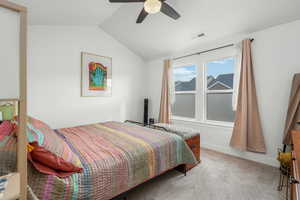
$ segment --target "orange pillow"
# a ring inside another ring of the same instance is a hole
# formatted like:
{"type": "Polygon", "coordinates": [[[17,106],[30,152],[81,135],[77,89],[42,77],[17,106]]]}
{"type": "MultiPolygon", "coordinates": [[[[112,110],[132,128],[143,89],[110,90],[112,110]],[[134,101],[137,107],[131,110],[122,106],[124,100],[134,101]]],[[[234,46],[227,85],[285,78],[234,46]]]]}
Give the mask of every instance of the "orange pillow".
{"type": "Polygon", "coordinates": [[[38,142],[33,142],[29,144],[33,147],[29,153],[28,151],[28,158],[36,169],[40,172],[45,174],[54,175],[59,176],[57,177],[63,178],[67,177],[75,173],[79,173],[82,172],[82,168],[80,168],[71,163],[66,161],[60,157],[57,156],[53,153],[38,145],[38,142]]]}
{"type": "Polygon", "coordinates": [[[48,125],[45,123],[41,121],[31,117],[28,117],[27,124],[27,133],[28,141],[31,142],[37,141],[39,145],[43,147],[56,155],[64,159],[65,161],[70,162],[77,166],[82,168],[82,165],[78,156],[73,152],[71,148],[65,140],[48,125]]]}

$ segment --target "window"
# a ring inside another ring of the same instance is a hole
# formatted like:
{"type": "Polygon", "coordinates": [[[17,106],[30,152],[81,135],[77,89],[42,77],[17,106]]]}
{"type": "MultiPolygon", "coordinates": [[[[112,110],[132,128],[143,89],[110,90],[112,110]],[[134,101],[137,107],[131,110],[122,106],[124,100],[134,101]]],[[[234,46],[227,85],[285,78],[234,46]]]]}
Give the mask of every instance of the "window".
{"type": "Polygon", "coordinates": [[[205,97],[205,109],[204,107],[205,112],[204,121],[230,122],[233,122],[235,117],[235,113],[232,108],[232,99],[233,89],[234,71],[235,59],[232,57],[208,62],[205,65],[205,74],[206,86],[204,90],[205,97]]]}
{"type": "Polygon", "coordinates": [[[223,51],[213,52],[176,61],[173,64],[173,78],[175,89],[175,102],[172,106],[172,120],[179,120],[197,122],[207,124],[232,127],[235,117],[235,111],[233,111],[232,105],[233,87],[235,66],[236,64],[235,49],[228,48],[223,51]]]}
{"type": "Polygon", "coordinates": [[[196,66],[194,65],[189,65],[187,66],[174,67],[173,70],[173,76],[175,83],[175,95],[176,100],[172,107],[172,114],[175,116],[183,117],[188,118],[195,118],[195,110],[196,104],[195,100],[196,94],[196,66]]]}

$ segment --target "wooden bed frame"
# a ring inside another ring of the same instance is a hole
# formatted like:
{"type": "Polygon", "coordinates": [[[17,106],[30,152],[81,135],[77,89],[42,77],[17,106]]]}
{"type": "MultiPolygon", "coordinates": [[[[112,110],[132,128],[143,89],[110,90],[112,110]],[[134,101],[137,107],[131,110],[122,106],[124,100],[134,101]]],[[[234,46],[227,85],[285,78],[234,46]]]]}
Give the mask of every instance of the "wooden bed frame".
{"type": "Polygon", "coordinates": [[[11,102],[15,104],[18,108],[18,119],[17,142],[17,170],[20,176],[20,197],[19,199],[23,200],[27,200],[27,139],[26,134],[27,112],[27,72],[26,68],[27,58],[27,8],[10,2],[6,0],[0,0],[0,7],[16,12],[20,14],[20,28],[19,39],[20,43],[19,48],[19,56],[20,62],[19,71],[19,80],[20,78],[19,85],[19,98],[11,99],[0,99],[0,102],[11,102]]]}

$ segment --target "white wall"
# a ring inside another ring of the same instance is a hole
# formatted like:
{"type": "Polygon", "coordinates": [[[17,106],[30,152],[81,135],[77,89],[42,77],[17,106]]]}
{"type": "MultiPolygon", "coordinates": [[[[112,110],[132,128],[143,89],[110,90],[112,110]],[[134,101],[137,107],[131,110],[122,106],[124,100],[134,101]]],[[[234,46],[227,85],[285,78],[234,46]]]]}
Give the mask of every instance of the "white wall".
{"type": "Polygon", "coordinates": [[[29,115],[36,117],[48,123],[54,128],[67,127],[110,120],[122,121],[126,119],[142,120],[143,98],[145,95],[144,80],[145,64],[141,59],[126,48],[99,28],[86,26],[81,27],[71,26],[32,26],[29,28],[28,51],[28,109],[29,115]],[[112,97],[80,97],[81,63],[81,51],[112,57],[113,62],[112,85],[112,97]]]}
{"type": "MultiPolygon", "coordinates": [[[[173,121],[176,123],[181,123],[199,130],[201,134],[201,145],[204,147],[252,160],[276,166],[278,164],[276,158],[277,148],[282,147],[281,141],[282,139],[286,113],[293,74],[300,72],[299,48],[300,46],[300,20],[290,23],[274,27],[247,35],[242,35],[236,36],[212,43],[196,48],[196,50],[203,50],[232,42],[236,42],[246,37],[252,37],[256,40],[253,43],[253,56],[254,68],[259,106],[262,120],[263,129],[267,147],[267,154],[257,154],[249,152],[245,153],[237,151],[229,146],[232,130],[232,128],[202,124],[193,122],[173,121]]],[[[159,59],[148,62],[148,95],[150,99],[150,116],[158,119],[160,95],[163,59],[159,59]]],[[[178,55],[183,55],[186,53],[195,51],[195,49],[187,51],[179,52],[178,55]]]]}
{"type": "MultiPolygon", "coordinates": [[[[19,98],[19,46],[20,24],[20,13],[1,7],[0,10],[1,38],[0,36],[0,98],[19,98]]],[[[0,113],[0,118],[2,115],[0,113]]]]}

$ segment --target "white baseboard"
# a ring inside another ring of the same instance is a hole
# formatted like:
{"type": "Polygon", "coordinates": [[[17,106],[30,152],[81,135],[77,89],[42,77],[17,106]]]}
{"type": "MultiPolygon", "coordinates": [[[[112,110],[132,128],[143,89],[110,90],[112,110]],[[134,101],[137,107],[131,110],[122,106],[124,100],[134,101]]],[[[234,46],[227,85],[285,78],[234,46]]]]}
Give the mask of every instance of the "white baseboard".
{"type": "Polygon", "coordinates": [[[275,157],[272,157],[260,154],[257,154],[249,152],[243,153],[245,152],[240,152],[236,151],[229,147],[228,148],[221,146],[209,144],[201,143],[201,147],[213,150],[226,154],[238,157],[249,160],[265,164],[270,166],[277,167],[279,166],[279,162],[277,161],[275,157]]]}

